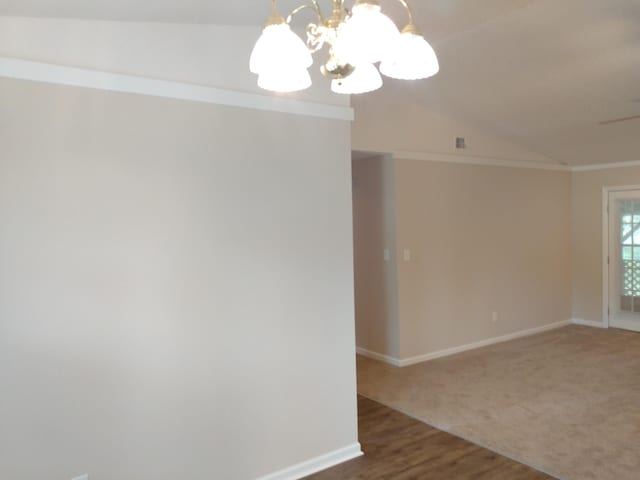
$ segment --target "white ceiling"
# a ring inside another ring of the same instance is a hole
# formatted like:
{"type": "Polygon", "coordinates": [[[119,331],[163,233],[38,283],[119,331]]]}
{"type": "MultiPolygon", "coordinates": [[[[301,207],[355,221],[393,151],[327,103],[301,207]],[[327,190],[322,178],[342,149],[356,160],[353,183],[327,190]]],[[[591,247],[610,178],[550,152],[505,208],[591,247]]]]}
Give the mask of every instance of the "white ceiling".
{"type": "MultiPolygon", "coordinates": [[[[71,0],[0,0],[0,15],[63,18],[77,18],[103,20],[136,21],[230,25],[262,25],[270,12],[270,0],[71,0]]],[[[422,24],[430,26],[433,34],[439,38],[454,31],[460,31],[533,2],[533,0],[443,0],[409,0],[422,24]]],[[[400,24],[407,18],[400,4],[393,0],[383,0],[385,10],[400,24]]],[[[277,0],[278,9],[281,14],[287,14],[296,7],[307,2],[306,0],[277,0]]],[[[326,15],[330,12],[331,0],[318,0],[326,15]]],[[[353,5],[353,0],[347,0],[347,6],[353,5]]]]}
{"type": "Polygon", "coordinates": [[[463,32],[436,44],[442,65],[442,73],[413,91],[414,100],[453,113],[457,116],[476,123],[562,163],[579,164],[640,160],[640,119],[603,126],[598,122],[640,114],[640,87],[640,0],[536,0],[527,7],[463,32]]]}
{"type": "MultiPolygon", "coordinates": [[[[640,81],[640,0],[413,0],[416,17],[426,36],[435,46],[441,61],[441,75],[410,88],[389,81],[381,95],[393,95],[398,102],[421,102],[426,106],[478,125],[558,161],[573,164],[600,163],[606,161],[640,160],[640,120],[601,126],[598,122],[640,114],[640,81]]],[[[262,24],[269,10],[269,0],[53,0],[0,0],[0,15],[43,16],[118,20],[255,25],[262,24]]],[[[404,15],[397,1],[383,0],[383,5],[400,26],[403,22],[404,15]]],[[[279,10],[285,14],[304,0],[278,0],[279,10]]],[[[321,5],[328,6],[330,0],[319,0],[321,5]]]]}
{"type": "Polygon", "coordinates": [[[223,1],[217,0],[0,0],[0,15],[67,18],[76,18],[104,20],[194,23],[206,23],[236,25],[257,25],[263,22],[265,14],[269,13],[269,2],[257,0],[240,1],[236,0],[223,1]]]}

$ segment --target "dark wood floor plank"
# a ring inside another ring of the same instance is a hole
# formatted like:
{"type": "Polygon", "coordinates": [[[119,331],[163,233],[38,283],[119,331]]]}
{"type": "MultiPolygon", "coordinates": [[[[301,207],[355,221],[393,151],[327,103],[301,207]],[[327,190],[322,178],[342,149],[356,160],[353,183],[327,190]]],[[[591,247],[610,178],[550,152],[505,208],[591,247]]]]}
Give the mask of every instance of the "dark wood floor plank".
{"type": "Polygon", "coordinates": [[[318,474],[310,476],[305,480],[550,480],[552,477],[447,433],[440,431],[398,412],[363,397],[359,397],[359,435],[365,456],[318,474]]]}

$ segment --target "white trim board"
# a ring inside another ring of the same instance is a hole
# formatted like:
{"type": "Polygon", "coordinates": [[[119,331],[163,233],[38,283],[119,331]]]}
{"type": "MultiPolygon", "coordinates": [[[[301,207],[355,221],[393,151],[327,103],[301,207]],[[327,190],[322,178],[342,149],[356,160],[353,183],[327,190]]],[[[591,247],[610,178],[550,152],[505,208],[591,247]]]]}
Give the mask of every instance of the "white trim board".
{"type": "Polygon", "coordinates": [[[399,367],[405,367],[429,361],[484,347],[552,330],[573,324],[575,320],[566,320],[526,330],[484,340],[443,350],[438,351],[405,359],[398,359],[359,348],[357,349],[357,353],[367,357],[382,361],[389,364],[399,367]]]}
{"type": "Polygon", "coordinates": [[[559,164],[517,160],[513,159],[504,159],[480,156],[427,152],[396,151],[392,153],[393,157],[397,159],[412,160],[469,165],[502,167],[570,172],[575,173],[610,169],[640,167],[640,161],[630,161],[579,166],[571,166],[559,164]]]}
{"type": "Polygon", "coordinates": [[[625,162],[620,162],[589,165],[571,167],[573,172],[584,172],[601,170],[623,168],[636,167],[640,166],[640,161],[629,161],[625,162]]]}
{"type": "Polygon", "coordinates": [[[572,319],[572,324],[576,325],[589,327],[596,328],[600,328],[605,329],[609,327],[604,323],[602,322],[591,321],[580,319],[572,319]]]}
{"type": "Polygon", "coordinates": [[[359,355],[386,363],[397,367],[401,367],[401,360],[397,358],[390,356],[371,351],[357,346],[356,351],[359,355]]]}
{"type": "Polygon", "coordinates": [[[501,159],[489,157],[424,152],[397,151],[392,154],[395,159],[414,160],[447,163],[470,165],[504,167],[558,171],[571,172],[571,167],[565,165],[528,161],[524,161],[509,159],[501,159]]]}
{"type": "Polygon", "coordinates": [[[602,256],[601,260],[602,264],[602,322],[607,329],[609,326],[609,194],[610,190],[607,187],[603,187],[602,194],[602,209],[601,213],[602,217],[602,256]]]}
{"type": "Polygon", "coordinates": [[[297,480],[356,458],[363,455],[360,443],[355,443],[351,445],[288,468],[259,478],[256,480],[297,480]]]}
{"type": "Polygon", "coordinates": [[[5,57],[0,57],[0,77],[39,82],[44,83],[150,96],[266,111],[276,112],[346,121],[353,121],[354,113],[352,108],[272,96],[255,94],[142,77],[111,73],[95,70],[62,66],[5,57]]]}

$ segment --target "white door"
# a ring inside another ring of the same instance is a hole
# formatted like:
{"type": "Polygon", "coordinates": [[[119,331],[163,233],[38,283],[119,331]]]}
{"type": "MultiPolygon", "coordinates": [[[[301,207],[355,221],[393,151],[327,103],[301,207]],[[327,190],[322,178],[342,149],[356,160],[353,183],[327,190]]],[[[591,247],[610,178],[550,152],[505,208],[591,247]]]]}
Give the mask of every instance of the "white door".
{"type": "Polygon", "coordinates": [[[609,322],[611,327],[636,331],[640,332],[640,190],[609,192],[609,322]]]}

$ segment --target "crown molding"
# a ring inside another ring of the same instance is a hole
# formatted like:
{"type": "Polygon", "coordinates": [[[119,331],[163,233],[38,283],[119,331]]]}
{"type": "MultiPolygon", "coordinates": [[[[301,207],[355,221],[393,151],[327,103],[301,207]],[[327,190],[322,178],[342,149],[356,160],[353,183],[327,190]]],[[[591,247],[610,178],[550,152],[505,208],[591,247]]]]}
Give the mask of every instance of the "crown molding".
{"type": "Polygon", "coordinates": [[[548,164],[540,162],[523,161],[508,159],[500,159],[489,157],[435,153],[423,152],[393,151],[393,157],[398,159],[428,161],[433,162],[486,166],[491,166],[515,168],[559,171],[570,172],[572,168],[566,165],[552,164],[548,164]]]}
{"type": "Polygon", "coordinates": [[[354,113],[352,108],[279,97],[249,93],[163,80],[112,73],[89,69],[70,67],[5,57],[0,57],[0,77],[60,85],[181,100],[264,111],[276,112],[352,122],[354,118],[354,113]]]}
{"type": "Polygon", "coordinates": [[[484,166],[493,166],[515,168],[559,171],[576,173],[611,169],[640,167],[640,161],[631,161],[572,166],[557,164],[549,164],[540,162],[513,160],[479,156],[450,154],[427,152],[394,151],[392,156],[397,159],[427,161],[434,162],[458,164],[484,166]]]}
{"type": "Polygon", "coordinates": [[[621,168],[640,167],[640,161],[628,161],[624,162],[607,163],[588,165],[580,166],[576,166],[572,167],[572,172],[585,172],[601,170],[614,169],[621,168]]]}

